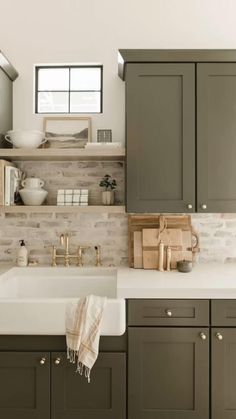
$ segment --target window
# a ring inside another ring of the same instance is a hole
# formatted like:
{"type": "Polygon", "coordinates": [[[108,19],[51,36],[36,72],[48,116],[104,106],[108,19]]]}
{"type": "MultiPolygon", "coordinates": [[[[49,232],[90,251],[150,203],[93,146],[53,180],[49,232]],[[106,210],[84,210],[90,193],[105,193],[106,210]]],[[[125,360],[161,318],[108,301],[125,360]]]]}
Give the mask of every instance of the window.
{"type": "Polygon", "coordinates": [[[55,113],[59,114],[88,113],[102,113],[102,75],[103,67],[100,65],[87,66],[83,65],[71,66],[35,66],[35,113],[45,113],[50,114],[55,113]]]}

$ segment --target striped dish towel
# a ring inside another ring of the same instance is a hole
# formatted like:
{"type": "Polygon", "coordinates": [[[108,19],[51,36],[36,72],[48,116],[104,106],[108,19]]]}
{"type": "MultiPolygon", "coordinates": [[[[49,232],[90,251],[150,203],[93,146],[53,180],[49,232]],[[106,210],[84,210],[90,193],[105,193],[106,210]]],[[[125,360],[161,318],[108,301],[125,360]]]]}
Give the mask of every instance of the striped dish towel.
{"type": "Polygon", "coordinates": [[[66,331],[67,353],[67,357],[72,363],[76,363],[77,365],[76,371],[82,375],[84,373],[90,383],[90,372],[97,358],[99,350],[100,328],[104,310],[106,303],[106,297],[100,297],[91,295],[79,299],[77,303],[68,303],[66,309],[66,331]]]}

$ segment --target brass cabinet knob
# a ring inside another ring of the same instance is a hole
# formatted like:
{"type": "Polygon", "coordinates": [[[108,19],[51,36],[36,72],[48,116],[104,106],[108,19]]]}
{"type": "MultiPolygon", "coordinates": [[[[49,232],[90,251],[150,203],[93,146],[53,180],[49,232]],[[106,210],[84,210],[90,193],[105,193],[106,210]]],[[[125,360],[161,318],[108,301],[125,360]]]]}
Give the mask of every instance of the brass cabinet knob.
{"type": "Polygon", "coordinates": [[[54,365],[59,365],[61,361],[62,360],[58,357],[59,358],[56,358],[54,362],[56,364],[54,365]]]}
{"type": "Polygon", "coordinates": [[[41,365],[44,365],[46,362],[46,358],[44,357],[42,357],[39,362],[40,362],[41,365]]]}
{"type": "Polygon", "coordinates": [[[166,311],[166,315],[169,317],[172,317],[172,313],[171,310],[167,309],[166,311]]]}
{"type": "Polygon", "coordinates": [[[202,340],[206,340],[207,339],[207,335],[203,332],[200,333],[200,337],[202,340]]]}
{"type": "Polygon", "coordinates": [[[216,338],[221,341],[222,339],[223,341],[223,335],[222,334],[218,332],[217,334],[216,332],[216,338]]]}
{"type": "Polygon", "coordinates": [[[201,209],[206,210],[207,209],[207,205],[206,204],[202,204],[201,207],[201,209]]]}
{"type": "Polygon", "coordinates": [[[193,208],[192,204],[187,204],[187,209],[192,209],[193,208]]]}

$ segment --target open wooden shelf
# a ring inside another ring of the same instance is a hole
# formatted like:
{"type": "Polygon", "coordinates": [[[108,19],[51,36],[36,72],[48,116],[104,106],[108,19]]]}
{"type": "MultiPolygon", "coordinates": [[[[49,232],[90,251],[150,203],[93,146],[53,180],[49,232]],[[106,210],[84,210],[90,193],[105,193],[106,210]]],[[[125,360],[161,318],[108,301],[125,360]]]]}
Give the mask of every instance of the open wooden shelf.
{"type": "Polygon", "coordinates": [[[98,160],[117,161],[124,160],[125,156],[125,148],[121,147],[122,148],[107,148],[93,150],[89,149],[52,149],[48,148],[42,149],[25,149],[23,148],[19,149],[13,148],[15,149],[0,148],[0,158],[15,161],[24,161],[28,160],[33,161],[37,160],[54,161],[58,161],[62,160],[73,161],[83,160],[85,161],[98,160]]]}
{"type": "Polygon", "coordinates": [[[125,207],[121,205],[105,206],[101,205],[101,206],[92,205],[84,206],[54,206],[48,205],[36,206],[32,206],[17,205],[13,206],[0,206],[0,213],[82,213],[80,212],[87,213],[125,213],[125,207]]]}

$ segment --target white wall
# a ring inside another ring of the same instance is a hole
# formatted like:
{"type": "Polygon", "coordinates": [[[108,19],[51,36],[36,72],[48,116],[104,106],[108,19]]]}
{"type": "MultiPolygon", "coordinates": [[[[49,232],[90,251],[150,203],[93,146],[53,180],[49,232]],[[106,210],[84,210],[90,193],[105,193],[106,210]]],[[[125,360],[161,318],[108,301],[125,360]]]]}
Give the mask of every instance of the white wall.
{"type": "Polygon", "coordinates": [[[93,138],[95,138],[97,128],[113,128],[113,139],[124,139],[124,83],[117,77],[117,48],[236,48],[236,0],[95,0],[0,0],[0,48],[8,57],[19,72],[20,76],[14,84],[14,128],[42,128],[42,117],[33,113],[33,63],[61,63],[98,62],[104,64],[104,111],[103,115],[92,116],[93,130],[93,138]]]}

